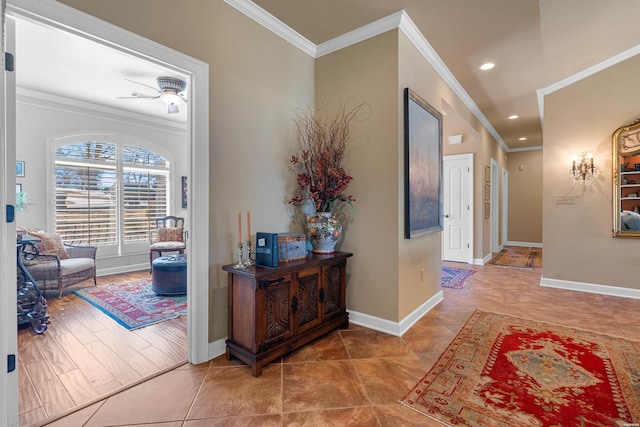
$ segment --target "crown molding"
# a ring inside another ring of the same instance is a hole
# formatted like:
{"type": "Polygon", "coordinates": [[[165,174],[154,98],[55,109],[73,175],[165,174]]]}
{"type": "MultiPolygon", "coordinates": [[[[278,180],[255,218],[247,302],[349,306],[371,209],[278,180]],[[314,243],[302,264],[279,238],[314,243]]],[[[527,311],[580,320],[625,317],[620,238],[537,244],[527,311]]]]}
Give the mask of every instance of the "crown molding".
{"type": "Polygon", "coordinates": [[[317,49],[316,45],[304,37],[287,25],[251,1],[249,0],[223,0],[228,4],[266,28],[294,46],[311,56],[315,58],[317,49]]]}
{"type": "Polygon", "coordinates": [[[543,124],[544,112],[544,97],[556,91],[571,85],[579,81],[604,70],[621,62],[639,54],[640,54],[640,44],[631,48],[601,62],[544,88],[539,89],[536,91],[538,100],[540,119],[543,124]]]}
{"type": "Polygon", "coordinates": [[[510,153],[519,152],[532,151],[543,150],[543,146],[530,146],[532,147],[528,147],[510,148],[509,151],[510,153]]]}
{"type": "Polygon", "coordinates": [[[402,10],[400,11],[339,36],[332,39],[317,46],[316,58],[323,56],[379,35],[391,30],[399,28],[402,18],[406,13],[402,10]]]}

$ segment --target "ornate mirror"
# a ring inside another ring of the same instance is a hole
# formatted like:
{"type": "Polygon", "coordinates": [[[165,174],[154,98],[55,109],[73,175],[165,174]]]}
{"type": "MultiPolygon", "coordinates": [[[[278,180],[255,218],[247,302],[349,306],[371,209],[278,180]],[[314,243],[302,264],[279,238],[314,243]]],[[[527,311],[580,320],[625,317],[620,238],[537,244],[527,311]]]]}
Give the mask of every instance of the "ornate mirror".
{"type": "Polygon", "coordinates": [[[615,131],[612,138],[613,152],[613,159],[612,163],[613,171],[612,181],[613,185],[613,237],[640,237],[640,118],[631,124],[620,128],[615,131]]]}

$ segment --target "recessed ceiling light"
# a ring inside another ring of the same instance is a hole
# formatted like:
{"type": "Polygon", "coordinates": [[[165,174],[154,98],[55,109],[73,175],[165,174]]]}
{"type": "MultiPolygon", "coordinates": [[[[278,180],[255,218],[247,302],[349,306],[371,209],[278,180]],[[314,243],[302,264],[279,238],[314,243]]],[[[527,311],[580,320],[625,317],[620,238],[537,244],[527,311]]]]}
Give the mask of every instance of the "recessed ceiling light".
{"type": "Polygon", "coordinates": [[[490,62],[489,62],[482,64],[479,68],[479,69],[484,71],[493,69],[495,66],[495,64],[490,62]]]}
{"type": "Polygon", "coordinates": [[[522,141],[526,141],[527,139],[527,137],[521,137],[517,140],[522,141]]]}
{"type": "Polygon", "coordinates": [[[514,114],[515,115],[511,115],[507,118],[511,120],[519,118],[519,116],[514,114]]]}

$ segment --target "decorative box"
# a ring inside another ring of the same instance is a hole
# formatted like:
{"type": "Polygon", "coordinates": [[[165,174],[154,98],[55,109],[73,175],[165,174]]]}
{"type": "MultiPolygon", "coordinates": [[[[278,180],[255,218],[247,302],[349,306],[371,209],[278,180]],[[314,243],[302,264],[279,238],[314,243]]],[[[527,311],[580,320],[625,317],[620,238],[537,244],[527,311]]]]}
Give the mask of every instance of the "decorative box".
{"type": "Polygon", "coordinates": [[[283,233],[278,233],[278,262],[288,262],[305,259],[307,255],[306,242],[306,237],[304,234],[293,232],[287,232],[283,233]]]}

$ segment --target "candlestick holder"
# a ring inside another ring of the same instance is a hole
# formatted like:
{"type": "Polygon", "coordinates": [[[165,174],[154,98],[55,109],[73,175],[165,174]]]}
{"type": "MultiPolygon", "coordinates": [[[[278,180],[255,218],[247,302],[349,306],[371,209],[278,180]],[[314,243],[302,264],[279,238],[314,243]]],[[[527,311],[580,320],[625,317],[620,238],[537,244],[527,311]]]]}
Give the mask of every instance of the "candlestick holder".
{"type": "Polygon", "coordinates": [[[238,248],[238,263],[234,265],[234,269],[235,268],[241,269],[246,267],[246,266],[243,261],[243,257],[244,251],[243,252],[244,247],[242,242],[238,242],[237,244],[238,248]]]}
{"type": "Polygon", "coordinates": [[[244,262],[244,266],[249,267],[255,265],[255,261],[252,256],[253,254],[251,250],[252,243],[249,239],[246,243],[247,249],[247,258],[244,262]]]}

